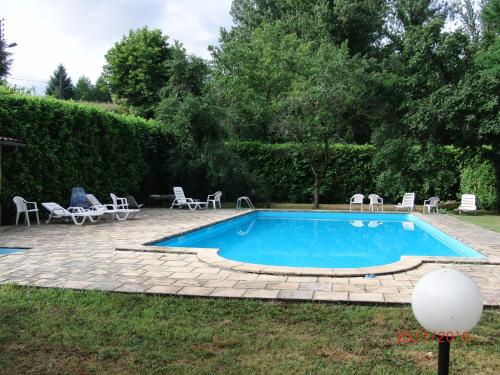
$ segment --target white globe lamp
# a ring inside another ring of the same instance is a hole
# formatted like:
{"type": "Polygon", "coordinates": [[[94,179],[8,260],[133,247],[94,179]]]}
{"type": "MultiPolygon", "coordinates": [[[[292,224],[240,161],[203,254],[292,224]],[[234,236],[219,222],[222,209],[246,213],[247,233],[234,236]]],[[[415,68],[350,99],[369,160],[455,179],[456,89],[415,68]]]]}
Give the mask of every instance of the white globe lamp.
{"type": "Polygon", "coordinates": [[[426,273],[417,283],[412,294],[412,309],[415,317],[424,329],[440,337],[439,344],[438,367],[438,375],[448,375],[450,343],[452,337],[459,336],[469,332],[479,321],[483,310],[483,305],[481,291],[475,282],[466,274],[454,269],[444,268],[426,273]]]}

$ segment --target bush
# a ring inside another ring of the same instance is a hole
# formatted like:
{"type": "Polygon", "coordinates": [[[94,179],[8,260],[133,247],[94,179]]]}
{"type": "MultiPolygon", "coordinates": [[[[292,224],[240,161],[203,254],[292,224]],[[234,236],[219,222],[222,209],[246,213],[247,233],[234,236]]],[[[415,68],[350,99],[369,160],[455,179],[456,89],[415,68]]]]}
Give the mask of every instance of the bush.
{"type": "Polygon", "coordinates": [[[488,210],[494,208],[496,200],[495,183],[495,171],[491,161],[482,161],[479,159],[475,159],[473,163],[463,168],[461,174],[461,179],[460,188],[461,194],[475,194],[477,198],[477,205],[479,208],[488,210]]]}
{"type": "MultiPolygon", "coordinates": [[[[243,142],[231,144],[234,150],[252,173],[262,184],[271,201],[280,202],[312,202],[314,178],[308,164],[302,157],[300,145],[296,144],[265,144],[257,142],[243,142]]],[[[333,158],[321,189],[321,202],[346,202],[350,196],[357,192],[369,193],[373,192],[374,186],[373,170],[371,162],[373,147],[366,145],[332,145],[333,158]]]]}
{"type": "Polygon", "coordinates": [[[33,97],[13,92],[0,88],[0,135],[23,139],[28,146],[15,152],[6,150],[3,160],[3,172],[2,189],[0,198],[3,207],[4,217],[12,219],[12,196],[19,195],[31,201],[55,201],[66,207],[69,203],[71,187],[82,186],[88,191],[95,194],[104,201],[108,201],[110,191],[119,194],[136,193],[148,190],[152,163],[151,159],[157,153],[153,140],[158,128],[156,124],[136,117],[114,114],[91,106],[48,98],[33,97]]]}

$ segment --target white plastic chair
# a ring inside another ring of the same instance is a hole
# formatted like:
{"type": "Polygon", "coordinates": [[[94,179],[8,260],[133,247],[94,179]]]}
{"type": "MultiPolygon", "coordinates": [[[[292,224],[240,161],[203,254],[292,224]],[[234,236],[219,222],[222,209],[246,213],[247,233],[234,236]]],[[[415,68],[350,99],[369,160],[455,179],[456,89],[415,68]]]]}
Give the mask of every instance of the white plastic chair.
{"type": "Polygon", "coordinates": [[[427,208],[428,213],[431,213],[433,209],[434,211],[435,209],[436,213],[440,213],[439,212],[438,204],[440,200],[439,197],[432,197],[424,201],[423,206],[423,212],[424,214],[427,208]]]}
{"type": "Polygon", "coordinates": [[[207,208],[208,204],[208,202],[198,202],[191,198],[186,198],[183,190],[182,187],[174,187],[173,189],[175,197],[175,198],[170,208],[187,206],[190,210],[202,209],[207,208]]]}
{"type": "Polygon", "coordinates": [[[370,194],[368,197],[370,201],[369,208],[372,211],[374,211],[374,208],[377,207],[377,211],[381,210],[383,213],[383,198],[382,198],[376,194],[370,194]]]}
{"type": "Polygon", "coordinates": [[[40,224],[39,219],[38,207],[36,202],[29,202],[20,196],[16,196],[12,199],[16,206],[16,225],[17,227],[20,215],[24,213],[25,217],[25,223],[30,227],[29,213],[35,212],[38,225],[40,224]],[[31,205],[31,208],[27,207],[31,205]]]}
{"type": "Polygon", "coordinates": [[[207,201],[207,207],[209,207],[211,203],[213,204],[213,208],[216,209],[218,204],[219,208],[221,208],[221,199],[222,193],[221,191],[217,191],[216,193],[209,195],[208,194],[207,201]]]}
{"type": "Polygon", "coordinates": [[[414,210],[414,207],[415,193],[405,193],[403,197],[403,201],[396,206],[395,205],[396,211],[407,209],[409,209],[410,212],[414,210]]]}
{"type": "Polygon", "coordinates": [[[461,203],[458,209],[460,215],[462,211],[465,212],[474,212],[475,215],[477,210],[476,203],[476,196],[473,194],[463,194],[461,198],[461,203]]]}
{"type": "Polygon", "coordinates": [[[112,217],[110,218],[116,218],[116,215],[119,211],[115,209],[113,205],[111,204],[101,204],[99,200],[92,194],[86,194],[86,197],[90,205],[90,209],[98,212],[102,212],[103,214],[104,215],[108,215],[112,217]]]}
{"type": "Polygon", "coordinates": [[[112,200],[112,206],[116,213],[114,217],[118,220],[123,221],[130,217],[130,218],[134,218],[140,211],[140,209],[133,209],[129,208],[129,205],[127,199],[122,197],[118,197],[113,193],[109,193],[112,200]],[[121,213],[125,216],[120,216],[121,213]]]}
{"type": "Polygon", "coordinates": [[[352,211],[353,205],[358,204],[360,205],[360,211],[364,210],[363,209],[363,205],[364,195],[360,194],[354,194],[350,199],[350,211],[352,211]]]}
{"type": "Polygon", "coordinates": [[[42,206],[50,212],[47,222],[47,225],[53,219],[64,219],[68,218],[72,220],[76,225],[83,225],[87,219],[94,223],[99,221],[103,213],[92,210],[86,210],[81,207],[70,207],[66,209],[54,202],[43,202],[42,206]]]}

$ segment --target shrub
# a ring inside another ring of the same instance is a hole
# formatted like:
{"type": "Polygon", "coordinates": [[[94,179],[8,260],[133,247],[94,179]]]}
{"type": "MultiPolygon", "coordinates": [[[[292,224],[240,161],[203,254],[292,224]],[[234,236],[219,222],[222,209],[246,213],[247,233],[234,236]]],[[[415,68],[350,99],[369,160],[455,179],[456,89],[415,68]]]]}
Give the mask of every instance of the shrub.
{"type": "Polygon", "coordinates": [[[28,147],[16,152],[10,152],[3,159],[3,185],[0,198],[4,209],[4,217],[12,218],[12,196],[20,195],[31,201],[56,201],[64,206],[68,206],[70,189],[75,186],[83,186],[86,190],[95,194],[104,201],[108,200],[110,192],[122,194],[147,191],[152,157],[155,153],[154,134],[158,131],[156,123],[131,116],[120,115],[107,112],[96,107],[48,98],[33,97],[0,89],[0,135],[23,139],[28,147]]]}
{"type": "Polygon", "coordinates": [[[495,183],[495,171],[491,161],[482,161],[479,159],[475,159],[473,163],[468,165],[462,169],[460,188],[461,194],[475,194],[477,198],[477,206],[482,209],[494,209],[496,200],[495,183]]]}

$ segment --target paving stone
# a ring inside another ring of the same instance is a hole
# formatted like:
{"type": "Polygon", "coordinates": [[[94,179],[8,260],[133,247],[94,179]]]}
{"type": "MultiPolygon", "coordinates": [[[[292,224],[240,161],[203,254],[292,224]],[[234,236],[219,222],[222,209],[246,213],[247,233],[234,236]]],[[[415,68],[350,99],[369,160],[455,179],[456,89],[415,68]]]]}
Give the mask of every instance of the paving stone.
{"type": "Polygon", "coordinates": [[[365,292],[365,286],[363,285],[339,284],[341,285],[333,285],[333,291],[336,292],[365,292]]]}
{"type": "Polygon", "coordinates": [[[241,297],[246,291],[246,289],[242,289],[230,288],[232,287],[227,288],[219,287],[221,288],[216,288],[210,295],[210,296],[217,297],[241,297]]]}
{"type": "Polygon", "coordinates": [[[286,299],[301,300],[309,300],[313,298],[313,291],[306,291],[300,290],[302,291],[296,290],[280,290],[278,296],[280,298],[286,299]]]}
{"type": "Polygon", "coordinates": [[[313,300],[334,301],[348,301],[348,292],[340,292],[320,291],[316,291],[313,296],[313,300]]]}
{"type": "Polygon", "coordinates": [[[350,292],[349,295],[349,301],[366,302],[384,302],[384,297],[382,293],[366,293],[350,292]]]}
{"type": "Polygon", "coordinates": [[[298,289],[300,284],[298,283],[278,282],[269,282],[267,286],[267,289],[273,289],[290,290],[294,290],[298,289]]]}
{"type": "MultiPolygon", "coordinates": [[[[0,283],[12,283],[50,287],[68,287],[78,289],[112,290],[121,288],[125,291],[143,292],[158,287],[167,292],[177,290],[177,294],[182,294],[184,288],[188,292],[195,293],[191,288],[207,288],[212,292],[217,288],[227,288],[245,291],[242,297],[255,298],[268,298],[307,299],[334,301],[348,296],[352,302],[379,302],[396,303],[409,302],[415,283],[425,274],[433,270],[445,267],[451,267],[467,273],[477,282],[483,292],[486,304],[500,307],[500,265],[489,264],[425,263],[412,270],[377,276],[374,280],[361,277],[340,277],[260,274],[226,269],[209,265],[199,259],[196,254],[182,253],[160,253],[137,251],[117,251],[114,247],[121,246],[141,245],[182,231],[186,231],[236,215],[234,210],[210,210],[195,212],[186,210],[144,209],[138,219],[121,222],[111,221],[97,225],[76,226],[68,224],[55,224],[26,227],[0,227],[0,234],[3,246],[23,246],[32,248],[23,253],[0,256],[0,283]],[[321,290],[329,287],[320,284],[333,285],[333,290],[321,290]],[[85,238],[85,241],[75,243],[74,238],[85,238]],[[295,289],[269,289],[280,286],[295,289]],[[301,298],[289,298],[292,294],[301,298]]],[[[418,215],[431,224],[475,248],[493,260],[500,261],[500,234],[482,229],[447,215],[418,215]]],[[[261,266],[254,266],[255,272],[261,272],[261,266]]]]}
{"type": "Polygon", "coordinates": [[[236,288],[251,289],[265,289],[269,282],[265,281],[238,281],[236,285],[235,286],[236,288]]]}
{"type": "Polygon", "coordinates": [[[275,275],[261,274],[255,279],[258,281],[268,281],[283,282],[287,280],[287,276],[275,275]]]}
{"type": "Polygon", "coordinates": [[[295,282],[302,283],[300,282],[307,283],[313,283],[318,282],[318,277],[316,276],[288,276],[287,280],[286,281],[291,282],[295,282]]]}
{"type": "Polygon", "coordinates": [[[267,299],[274,299],[278,298],[279,290],[256,289],[255,289],[247,289],[243,296],[248,298],[267,299]]]}
{"type": "Polygon", "coordinates": [[[60,284],[60,286],[64,288],[77,289],[84,289],[91,283],[84,281],[66,281],[60,284]]]}
{"type": "Polygon", "coordinates": [[[390,293],[385,293],[383,294],[384,298],[384,301],[390,303],[411,303],[411,296],[410,294],[390,293]]]}
{"type": "Polygon", "coordinates": [[[227,278],[228,280],[247,281],[256,280],[258,275],[256,274],[251,273],[247,273],[237,272],[239,273],[234,273],[229,275],[227,278]]]}
{"type": "Polygon", "coordinates": [[[172,284],[178,279],[162,278],[148,278],[144,283],[144,284],[153,285],[160,285],[167,286],[172,284]]]}
{"type": "Polygon", "coordinates": [[[218,272],[220,273],[204,273],[202,274],[197,277],[198,279],[207,280],[223,280],[227,278],[228,276],[227,274],[218,272]]]}
{"type": "Polygon", "coordinates": [[[202,285],[205,287],[225,288],[230,288],[234,287],[237,282],[238,281],[226,280],[208,280],[202,285]]]}
{"type": "Polygon", "coordinates": [[[175,294],[184,287],[181,286],[163,285],[162,285],[155,285],[145,291],[148,293],[169,294],[175,294]]]}
{"type": "Polygon", "coordinates": [[[383,294],[390,293],[399,293],[399,292],[398,288],[393,286],[393,287],[380,286],[370,285],[366,285],[365,288],[366,292],[370,292],[385,293],[383,294]]]}
{"type": "Polygon", "coordinates": [[[319,291],[326,291],[328,292],[332,290],[332,284],[322,283],[300,283],[299,290],[319,291]]]}
{"type": "Polygon", "coordinates": [[[145,290],[149,288],[149,285],[139,284],[123,284],[115,289],[115,291],[126,292],[136,292],[140,293],[145,291],[145,290]]]}
{"type": "Polygon", "coordinates": [[[173,279],[176,281],[171,285],[180,286],[202,286],[206,282],[205,280],[195,279],[173,279]]]}
{"type": "Polygon", "coordinates": [[[171,278],[180,279],[194,279],[198,277],[200,275],[188,272],[177,272],[179,273],[174,273],[170,275],[171,278]]]}
{"type": "Polygon", "coordinates": [[[124,284],[117,282],[92,282],[84,289],[91,290],[108,291],[112,291],[124,284]]]}
{"type": "Polygon", "coordinates": [[[183,295],[204,296],[209,296],[214,290],[214,288],[199,287],[191,286],[186,286],[181,289],[178,293],[183,295]]]}

